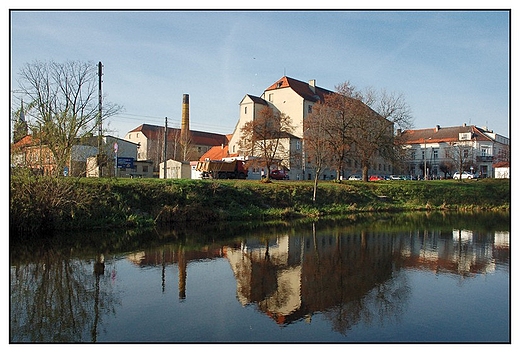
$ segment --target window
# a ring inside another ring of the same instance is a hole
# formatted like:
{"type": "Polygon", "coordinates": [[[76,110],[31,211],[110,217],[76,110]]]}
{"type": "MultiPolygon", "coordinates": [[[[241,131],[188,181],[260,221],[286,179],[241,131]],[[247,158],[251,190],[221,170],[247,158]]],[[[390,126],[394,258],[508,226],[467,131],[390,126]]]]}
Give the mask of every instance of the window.
{"type": "Polygon", "coordinates": [[[308,105],[308,112],[309,114],[312,113],[312,105],[308,105]]]}
{"type": "Polygon", "coordinates": [[[146,173],[148,172],[148,167],[149,166],[145,165],[142,167],[142,171],[146,173]]]}
{"type": "Polygon", "coordinates": [[[270,102],[274,101],[273,100],[273,95],[271,92],[268,96],[269,103],[270,102]]]}
{"type": "Polygon", "coordinates": [[[301,148],[301,143],[298,139],[296,142],[296,150],[300,150],[301,148]]]}
{"type": "Polygon", "coordinates": [[[469,151],[468,149],[464,149],[463,152],[463,158],[468,158],[469,156],[469,151]]]}
{"type": "Polygon", "coordinates": [[[248,106],[244,107],[244,114],[247,114],[247,107],[248,106]]]}
{"type": "Polygon", "coordinates": [[[437,149],[433,149],[433,157],[434,159],[438,159],[438,151],[437,149]]]}

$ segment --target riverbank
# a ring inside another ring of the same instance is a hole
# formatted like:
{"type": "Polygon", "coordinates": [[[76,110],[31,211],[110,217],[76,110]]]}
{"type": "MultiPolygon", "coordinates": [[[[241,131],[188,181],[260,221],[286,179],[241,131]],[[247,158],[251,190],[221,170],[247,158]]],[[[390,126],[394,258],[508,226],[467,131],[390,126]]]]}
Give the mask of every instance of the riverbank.
{"type": "Polygon", "coordinates": [[[60,178],[29,177],[12,176],[10,182],[10,234],[77,229],[105,229],[147,227],[188,223],[192,224],[225,221],[282,220],[306,217],[312,218],[366,212],[431,210],[476,211],[508,211],[510,207],[510,181],[493,179],[476,180],[412,181],[387,181],[373,182],[345,181],[341,183],[331,182],[320,182],[316,202],[312,201],[313,186],[311,181],[274,181],[270,183],[242,180],[184,180],[136,179],[60,178]]]}

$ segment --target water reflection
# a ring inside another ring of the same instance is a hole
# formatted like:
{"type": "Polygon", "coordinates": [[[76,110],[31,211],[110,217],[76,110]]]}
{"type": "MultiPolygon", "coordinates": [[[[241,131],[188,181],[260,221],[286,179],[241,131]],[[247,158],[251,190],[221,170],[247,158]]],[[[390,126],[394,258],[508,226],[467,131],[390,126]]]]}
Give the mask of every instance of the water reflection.
{"type": "Polygon", "coordinates": [[[399,320],[409,301],[411,289],[403,269],[418,269],[435,273],[448,273],[463,280],[478,274],[494,272],[497,266],[509,267],[509,225],[492,229],[477,229],[445,227],[393,229],[393,219],[369,226],[344,226],[321,224],[309,224],[299,227],[274,227],[222,242],[213,242],[200,246],[188,246],[183,240],[157,245],[144,246],[139,250],[113,256],[105,249],[92,255],[79,256],[73,252],[51,248],[32,254],[30,260],[11,259],[11,341],[50,342],[95,342],[106,318],[115,315],[121,304],[121,294],[118,290],[116,264],[124,259],[141,268],[161,267],[162,292],[166,285],[166,268],[175,265],[178,269],[178,298],[182,301],[187,298],[188,263],[216,259],[227,259],[236,281],[236,298],[244,306],[255,306],[257,310],[283,327],[299,321],[311,322],[315,314],[322,314],[330,323],[332,329],[344,335],[355,325],[392,319],[399,320]]]}
{"type": "Polygon", "coordinates": [[[21,341],[38,342],[70,342],[87,341],[96,342],[98,331],[103,322],[103,317],[107,315],[113,315],[116,307],[119,303],[119,295],[114,289],[113,269],[111,265],[105,266],[103,255],[99,254],[94,261],[77,259],[71,254],[50,249],[34,257],[34,262],[12,266],[10,275],[11,303],[10,309],[11,321],[11,340],[15,342],[21,341]]]}

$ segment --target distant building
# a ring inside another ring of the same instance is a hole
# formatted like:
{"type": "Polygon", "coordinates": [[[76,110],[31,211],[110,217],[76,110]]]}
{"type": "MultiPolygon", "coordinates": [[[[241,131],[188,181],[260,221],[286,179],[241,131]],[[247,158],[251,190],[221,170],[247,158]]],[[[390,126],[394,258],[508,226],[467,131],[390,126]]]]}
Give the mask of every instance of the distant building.
{"type": "MultiPolygon", "coordinates": [[[[213,133],[196,131],[190,130],[189,144],[183,144],[181,137],[181,129],[173,128],[168,128],[167,139],[166,158],[178,161],[183,161],[198,160],[202,155],[215,146],[227,145],[228,140],[226,135],[213,133]]],[[[155,177],[159,177],[159,166],[164,157],[164,126],[159,126],[146,124],[145,123],[125,134],[125,140],[138,144],[137,156],[137,160],[152,160],[155,177]]]]}
{"type": "MultiPolygon", "coordinates": [[[[57,164],[52,151],[49,147],[33,136],[27,135],[19,141],[11,146],[11,163],[12,167],[19,167],[31,169],[36,173],[42,175],[55,175],[57,164]]],[[[99,168],[97,160],[98,150],[98,138],[96,136],[79,139],[71,148],[70,158],[67,162],[63,171],[59,172],[65,176],[99,176],[99,168]]],[[[116,154],[120,159],[135,160],[137,155],[137,144],[112,136],[103,136],[102,139],[103,152],[106,157],[106,162],[102,169],[102,176],[113,176],[115,173],[116,154]],[[117,154],[114,148],[117,143],[118,149],[117,154]]]]}
{"type": "Polygon", "coordinates": [[[27,168],[40,175],[49,175],[53,174],[56,168],[56,162],[53,154],[49,147],[41,142],[41,140],[30,135],[27,135],[15,143],[11,145],[10,158],[11,156],[11,167],[16,168],[27,168]]]}
{"type": "Polygon", "coordinates": [[[497,162],[509,160],[509,139],[484,128],[463,124],[462,126],[442,127],[438,125],[433,128],[398,131],[398,138],[405,151],[401,167],[403,174],[415,176],[422,176],[426,175],[431,178],[447,177],[458,171],[460,164],[465,171],[472,172],[482,177],[494,177],[493,166],[497,162]]]}

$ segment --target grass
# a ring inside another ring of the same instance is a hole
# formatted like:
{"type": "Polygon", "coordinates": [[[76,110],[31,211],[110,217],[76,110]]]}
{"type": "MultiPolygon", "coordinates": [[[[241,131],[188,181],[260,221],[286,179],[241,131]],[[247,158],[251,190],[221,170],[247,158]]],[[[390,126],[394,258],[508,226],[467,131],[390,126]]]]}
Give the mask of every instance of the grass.
{"type": "Polygon", "coordinates": [[[17,233],[51,231],[57,229],[97,228],[102,229],[144,227],[182,223],[200,224],[219,221],[282,220],[306,217],[311,218],[348,215],[353,213],[368,212],[430,210],[510,210],[510,181],[492,179],[460,181],[455,180],[433,181],[383,181],[373,182],[345,181],[341,183],[331,182],[319,182],[316,202],[312,201],[313,185],[312,181],[274,181],[270,183],[245,180],[200,180],[57,178],[22,176],[11,176],[10,219],[10,232],[17,233]]]}

